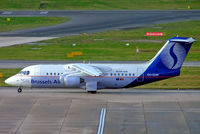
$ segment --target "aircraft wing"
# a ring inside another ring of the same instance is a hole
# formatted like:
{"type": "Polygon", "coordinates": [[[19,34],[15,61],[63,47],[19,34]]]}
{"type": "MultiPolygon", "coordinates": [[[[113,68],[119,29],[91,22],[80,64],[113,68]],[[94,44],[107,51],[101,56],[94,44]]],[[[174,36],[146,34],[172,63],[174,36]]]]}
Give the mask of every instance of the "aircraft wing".
{"type": "Polygon", "coordinates": [[[74,72],[75,74],[75,72],[79,74],[81,74],[85,76],[100,76],[104,74],[105,73],[103,68],[101,65],[100,67],[91,65],[92,64],[82,64],[78,63],[80,64],[69,64],[67,65],[67,69],[74,72]]]}

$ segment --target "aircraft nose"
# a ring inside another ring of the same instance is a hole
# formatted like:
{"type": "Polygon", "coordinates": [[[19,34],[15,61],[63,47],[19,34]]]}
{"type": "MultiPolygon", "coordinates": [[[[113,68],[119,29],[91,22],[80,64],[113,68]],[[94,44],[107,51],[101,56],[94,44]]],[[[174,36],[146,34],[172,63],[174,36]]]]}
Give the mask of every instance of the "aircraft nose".
{"type": "Polygon", "coordinates": [[[14,76],[10,77],[7,79],[5,81],[6,84],[13,85],[15,83],[15,79],[12,77],[14,76]]]}
{"type": "Polygon", "coordinates": [[[7,84],[10,84],[11,82],[11,77],[5,80],[6,85],[7,84]]]}

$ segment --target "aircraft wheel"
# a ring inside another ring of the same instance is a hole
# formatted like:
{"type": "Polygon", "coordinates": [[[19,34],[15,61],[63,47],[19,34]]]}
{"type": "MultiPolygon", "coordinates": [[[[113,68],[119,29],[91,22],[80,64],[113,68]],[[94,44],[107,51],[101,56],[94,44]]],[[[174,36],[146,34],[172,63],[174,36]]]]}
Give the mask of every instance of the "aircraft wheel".
{"type": "Polygon", "coordinates": [[[88,91],[88,93],[95,94],[98,92],[96,91],[88,91]]]}
{"type": "Polygon", "coordinates": [[[19,87],[17,91],[19,92],[17,93],[21,93],[22,91],[23,90],[19,87]]]}

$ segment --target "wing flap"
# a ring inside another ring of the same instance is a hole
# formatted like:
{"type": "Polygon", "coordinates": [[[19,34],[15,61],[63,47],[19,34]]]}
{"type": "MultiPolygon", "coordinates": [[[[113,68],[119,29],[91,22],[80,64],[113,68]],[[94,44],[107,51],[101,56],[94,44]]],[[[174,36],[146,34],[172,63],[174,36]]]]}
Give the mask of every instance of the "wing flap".
{"type": "Polygon", "coordinates": [[[80,72],[86,74],[90,76],[100,76],[104,73],[99,69],[97,68],[87,64],[71,64],[67,65],[67,68],[74,71],[80,72]]]}

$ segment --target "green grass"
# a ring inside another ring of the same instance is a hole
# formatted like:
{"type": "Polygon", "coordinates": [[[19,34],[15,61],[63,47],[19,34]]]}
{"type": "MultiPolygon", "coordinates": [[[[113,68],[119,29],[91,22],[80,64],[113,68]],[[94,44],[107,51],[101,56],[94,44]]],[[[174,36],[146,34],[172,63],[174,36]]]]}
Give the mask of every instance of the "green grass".
{"type": "MultiPolygon", "coordinates": [[[[153,88],[162,89],[196,89],[200,89],[200,81],[199,83],[200,77],[200,68],[198,67],[183,67],[181,71],[181,75],[180,76],[161,81],[148,84],[142,86],[136,87],[134,88],[145,88],[149,89],[153,88]]],[[[3,73],[3,77],[1,78],[0,79],[0,86],[10,86],[4,83],[5,79],[6,79],[11,76],[19,72],[22,69],[0,69],[0,73],[3,73]]]]}
{"type": "Polygon", "coordinates": [[[3,74],[3,77],[0,77],[0,86],[10,86],[5,83],[4,82],[5,80],[13,75],[17,74],[21,69],[0,69],[0,73],[3,74]]]}
{"type": "Polygon", "coordinates": [[[200,9],[200,1],[198,0],[1,0],[0,3],[0,9],[3,10],[17,10],[30,9],[34,10],[41,9],[47,9],[60,10],[65,9],[69,10],[73,9],[84,10],[89,9],[95,10],[122,9],[188,9],[188,5],[190,5],[192,9],[200,9]]]}
{"type": "Polygon", "coordinates": [[[148,84],[136,87],[136,88],[140,89],[140,88],[144,89],[148,88],[146,89],[200,89],[200,72],[200,68],[198,67],[183,67],[181,70],[181,75],[177,77],[172,78],[160,81],[148,84]]]}
{"type": "Polygon", "coordinates": [[[20,30],[29,28],[33,28],[46,26],[58,24],[63,23],[69,20],[69,18],[61,17],[0,17],[0,32],[2,32],[14,30],[20,30]],[[6,20],[9,19],[10,19],[10,21],[6,20]]]}
{"type": "Polygon", "coordinates": [[[99,60],[111,60],[118,61],[116,60],[129,61],[139,61],[143,60],[146,61],[152,58],[168,39],[175,36],[192,37],[196,39],[196,41],[193,45],[187,57],[186,61],[200,61],[200,36],[199,32],[200,26],[200,21],[188,21],[184,22],[180,22],[165,24],[155,25],[151,27],[144,28],[138,29],[127,30],[111,31],[94,34],[66,37],[50,40],[41,42],[47,44],[29,45],[19,45],[1,48],[0,49],[0,59],[9,60],[71,60],[82,60],[86,61],[99,60]],[[161,37],[146,37],[145,34],[147,32],[163,32],[165,36],[161,37]],[[66,57],[66,54],[73,52],[83,52],[83,56],[76,56],[72,58],[66,57]],[[141,53],[136,53],[136,47],[140,49],[141,53]],[[129,46],[125,46],[126,42],[130,44],[129,46]],[[72,46],[73,43],[77,44],[76,46],[72,46]],[[160,41],[158,42],[151,42],[153,41],[160,41]]]}

